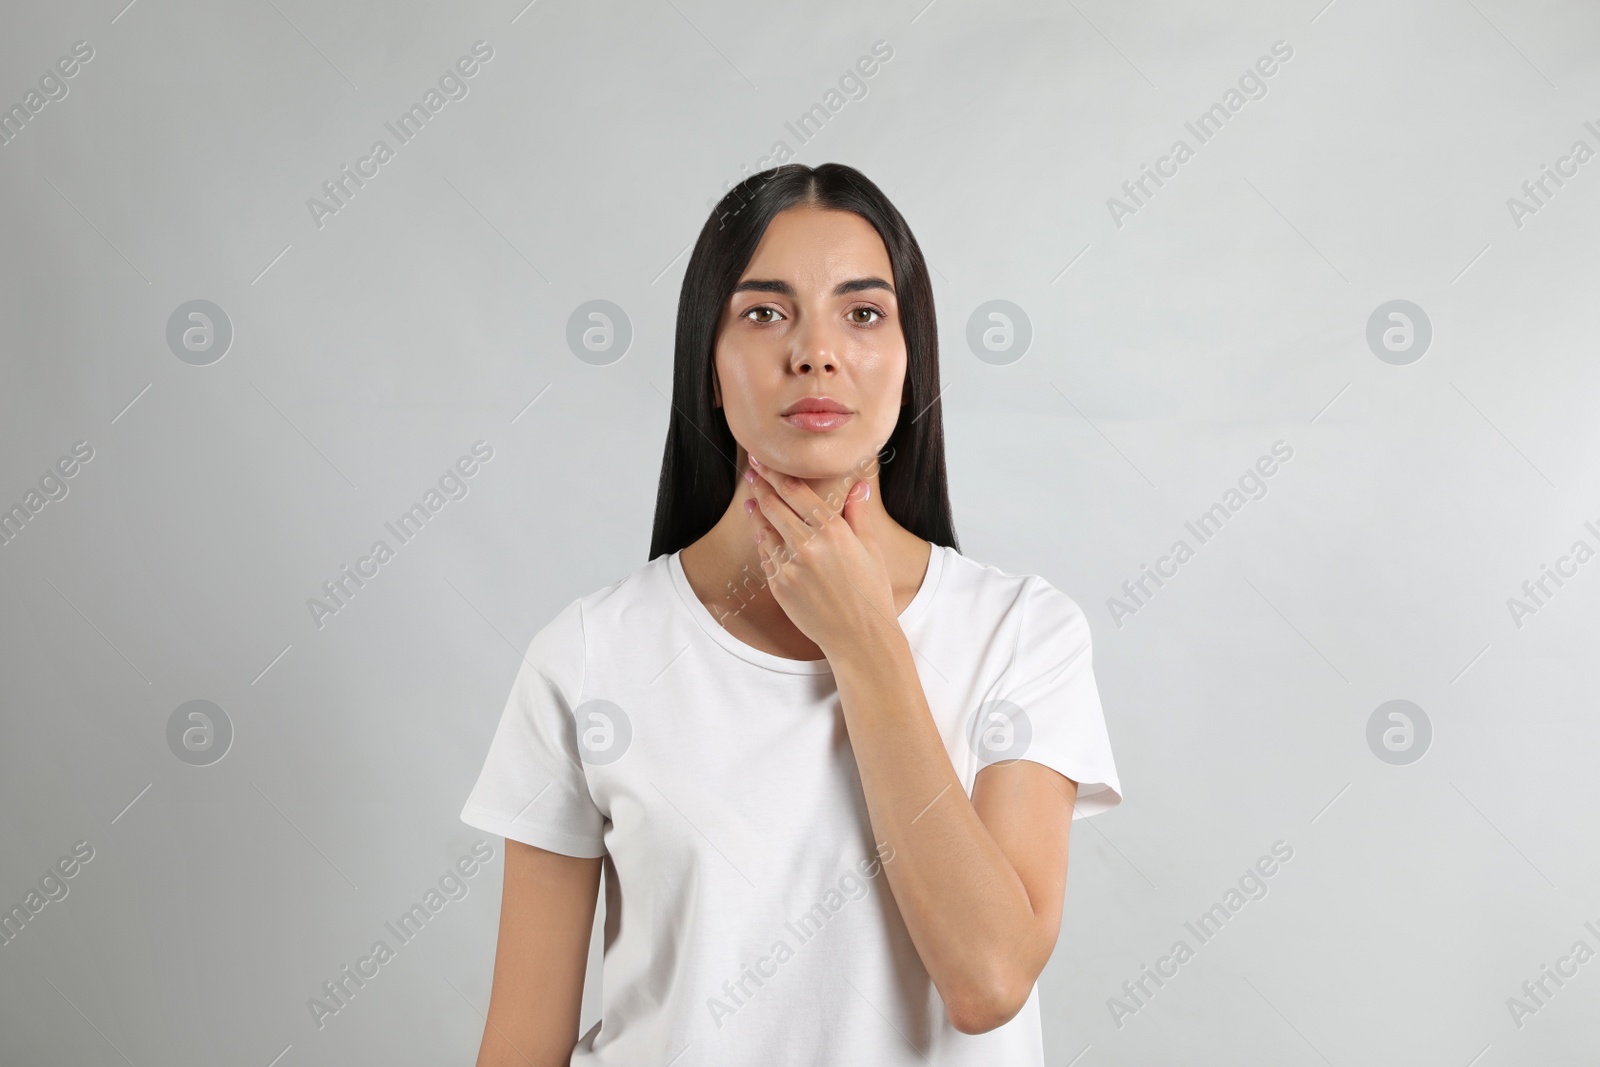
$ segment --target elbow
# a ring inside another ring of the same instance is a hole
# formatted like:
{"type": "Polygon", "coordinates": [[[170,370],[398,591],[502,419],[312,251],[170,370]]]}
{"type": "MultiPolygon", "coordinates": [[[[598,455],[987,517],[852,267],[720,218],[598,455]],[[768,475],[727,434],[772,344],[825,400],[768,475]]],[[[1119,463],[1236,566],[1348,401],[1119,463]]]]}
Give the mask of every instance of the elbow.
{"type": "Polygon", "coordinates": [[[998,970],[986,981],[974,983],[960,993],[945,999],[947,1016],[955,1030],[968,1035],[978,1035],[994,1030],[1013,1019],[1026,1003],[1033,990],[1033,983],[1007,970],[998,970]]]}

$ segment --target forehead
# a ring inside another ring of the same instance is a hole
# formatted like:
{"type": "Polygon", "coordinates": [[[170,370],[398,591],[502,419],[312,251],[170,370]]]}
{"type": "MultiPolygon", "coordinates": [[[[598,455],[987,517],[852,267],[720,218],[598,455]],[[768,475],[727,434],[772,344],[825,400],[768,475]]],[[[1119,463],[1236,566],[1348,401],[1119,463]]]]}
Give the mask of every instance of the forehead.
{"type": "Polygon", "coordinates": [[[771,221],[740,279],[774,279],[788,281],[800,289],[829,287],[842,279],[870,276],[892,279],[892,265],[886,247],[874,227],[861,216],[845,211],[798,205],[779,213],[771,221]]]}

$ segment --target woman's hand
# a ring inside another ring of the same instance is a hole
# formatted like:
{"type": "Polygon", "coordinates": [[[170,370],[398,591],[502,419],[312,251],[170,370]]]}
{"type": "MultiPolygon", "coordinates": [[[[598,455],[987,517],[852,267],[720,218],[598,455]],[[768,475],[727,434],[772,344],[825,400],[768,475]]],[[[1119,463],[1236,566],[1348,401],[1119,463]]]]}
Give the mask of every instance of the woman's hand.
{"type": "Polygon", "coordinates": [[[760,553],[763,573],[775,599],[793,623],[831,659],[838,652],[865,645],[869,637],[887,627],[898,629],[893,589],[883,557],[864,521],[864,505],[871,487],[866,481],[857,482],[841,500],[824,500],[804,481],[763,468],[752,456],[746,475],[755,497],[745,505],[760,553]]]}

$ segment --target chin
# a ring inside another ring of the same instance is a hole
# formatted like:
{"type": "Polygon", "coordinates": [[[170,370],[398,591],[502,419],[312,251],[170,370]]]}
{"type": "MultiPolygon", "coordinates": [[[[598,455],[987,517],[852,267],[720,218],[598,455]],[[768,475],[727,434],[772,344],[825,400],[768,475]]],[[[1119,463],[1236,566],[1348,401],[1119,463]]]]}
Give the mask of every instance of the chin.
{"type": "Polygon", "coordinates": [[[808,480],[829,480],[853,475],[865,476],[871,472],[880,449],[868,441],[814,435],[814,440],[800,442],[786,441],[776,448],[758,447],[754,450],[758,460],[763,456],[770,457],[771,465],[786,474],[808,480]]]}

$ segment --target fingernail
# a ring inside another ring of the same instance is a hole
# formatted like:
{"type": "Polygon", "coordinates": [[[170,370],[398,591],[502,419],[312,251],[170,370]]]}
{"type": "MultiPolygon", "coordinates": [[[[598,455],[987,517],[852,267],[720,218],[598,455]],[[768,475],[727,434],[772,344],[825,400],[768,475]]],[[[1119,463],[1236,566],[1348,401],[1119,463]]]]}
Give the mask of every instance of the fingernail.
{"type": "Polygon", "coordinates": [[[747,514],[751,514],[757,506],[756,502],[752,497],[744,502],[744,510],[747,514]]]}
{"type": "Polygon", "coordinates": [[[759,468],[760,464],[753,455],[749,455],[748,458],[750,466],[754,468],[759,468]]]}
{"type": "Polygon", "coordinates": [[[747,469],[744,473],[744,478],[747,483],[753,484],[755,480],[755,473],[751,470],[747,469]]]}

